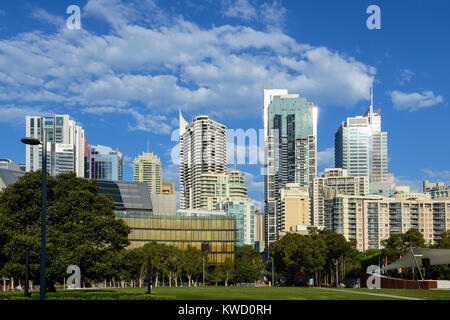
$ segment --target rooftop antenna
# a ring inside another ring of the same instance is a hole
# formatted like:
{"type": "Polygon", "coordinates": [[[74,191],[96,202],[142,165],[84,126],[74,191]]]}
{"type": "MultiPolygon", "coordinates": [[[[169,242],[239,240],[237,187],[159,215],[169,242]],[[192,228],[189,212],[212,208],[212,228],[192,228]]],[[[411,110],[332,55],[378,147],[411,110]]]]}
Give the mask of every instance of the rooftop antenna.
{"type": "Polygon", "coordinates": [[[370,110],[370,114],[374,113],[373,112],[373,77],[371,80],[370,94],[371,96],[370,100],[371,98],[370,110]]]}

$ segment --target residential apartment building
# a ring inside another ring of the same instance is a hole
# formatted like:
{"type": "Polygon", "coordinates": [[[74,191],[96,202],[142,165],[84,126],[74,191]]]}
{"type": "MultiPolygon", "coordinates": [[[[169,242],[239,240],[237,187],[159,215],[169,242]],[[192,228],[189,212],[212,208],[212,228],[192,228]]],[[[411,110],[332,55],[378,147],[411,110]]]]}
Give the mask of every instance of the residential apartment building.
{"type": "Polygon", "coordinates": [[[391,235],[405,232],[412,228],[422,233],[427,244],[436,244],[440,239],[442,232],[450,229],[450,200],[406,200],[399,198],[389,198],[378,196],[349,196],[340,194],[325,200],[325,227],[343,235],[346,239],[355,241],[358,250],[379,249],[383,247],[382,241],[388,239],[391,235]]]}
{"type": "Polygon", "coordinates": [[[248,201],[247,194],[247,189],[245,185],[245,173],[234,169],[228,172],[220,174],[208,173],[201,174],[197,180],[200,200],[199,208],[210,210],[215,210],[217,203],[235,200],[248,201]]]}
{"type": "Polygon", "coordinates": [[[423,183],[423,192],[428,194],[429,195],[431,199],[449,199],[450,201],[450,185],[445,185],[445,183],[443,182],[429,182],[428,180],[424,180],[423,183]]]}
{"type": "Polygon", "coordinates": [[[189,123],[185,121],[180,112],[180,143],[179,147],[180,151],[180,209],[195,208],[204,208],[205,204],[202,195],[202,188],[205,178],[201,174],[222,174],[226,173],[227,156],[226,149],[227,145],[226,126],[210,119],[206,116],[197,116],[189,123]]]}
{"type": "MultiPolygon", "coordinates": [[[[84,155],[85,143],[84,130],[66,115],[56,115],[51,117],[29,116],[26,117],[26,136],[42,140],[42,135],[44,128],[47,133],[47,168],[49,173],[54,176],[62,172],[74,172],[79,177],[84,177],[84,155]]],[[[26,172],[40,170],[42,167],[42,145],[26,145],[26,172]]]]}
{"type": "Polygon", "coordinates": [[[150,152],[145,152],[134,159],[133,172],[133,181],[140,182],[145,182],[148,188],[149,194],[161,194],[162,186],[162,167],[160,158],[156,155],[150,152]]]}
{"type": "Polygon", "coordinates": [[[340,194],[358,196],[363,196],[369,194],[369,180],[367,176],[349,176],[348,170],[339,168],[326,168],[322,176],[314,178],[311,190],[312,197],[311,200],[311,225],[324,226],[325,223],[324,218],[324,199],[330,194],[331,190],[337,190],[340,194]]]}
{"type": "Polygon", "coordinates": [[[85,171],[84,178],[102,180],[119,181],[123,180],[123,154],[117,149],[115,150],[109,147],[100,145],[93,146],[85,142],[85,156],[84,154],[85,163],[84,167],[85,171]]]}
{"type": "Polygon", "coordinates": [[[296,231],[299,225],[305,227],[310,226],[310,201],[308,188],[299,186],[299,184],[293,183],[289,183],[279,190],[279,195],[277,198],[277,223],[279,232],[285,232],[296,231]]]}

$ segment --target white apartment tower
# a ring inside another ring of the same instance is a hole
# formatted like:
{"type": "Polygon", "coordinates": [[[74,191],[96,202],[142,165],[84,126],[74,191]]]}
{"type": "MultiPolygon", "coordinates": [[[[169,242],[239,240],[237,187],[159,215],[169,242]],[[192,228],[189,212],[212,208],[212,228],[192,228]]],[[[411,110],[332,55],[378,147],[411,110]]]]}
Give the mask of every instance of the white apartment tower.
{"type": "MultiPolygon", "coordinates": [[[[47,129],[47,168],[49,173],[54,176],[62,172],[74,171],[78,177],[84,177],[84,158],[85,142],[84,131],[81,126],[78,126],[74,120],[70,120],[68,115],[56,115],[51,117],[29,116],[26,117],[26,136],[41,139],[43,129],[47,129]]],[[[42,145],[26,145],[26,172],[33,171],[42,169],[42,145]]]]}
{"type": "Polygon", "coordinates": [[[226,130],[226,126],[212,120],[204,115],[198,116],[190,122],[185,121],[180,112],[180,209],[194,209],[202,207],[201,198],[201,189],[202,185],[200,181],[201,175],[205,173],[210,173],[217,174],[226,173],[227,155],[226,149],[227,143],[226,130]]]}

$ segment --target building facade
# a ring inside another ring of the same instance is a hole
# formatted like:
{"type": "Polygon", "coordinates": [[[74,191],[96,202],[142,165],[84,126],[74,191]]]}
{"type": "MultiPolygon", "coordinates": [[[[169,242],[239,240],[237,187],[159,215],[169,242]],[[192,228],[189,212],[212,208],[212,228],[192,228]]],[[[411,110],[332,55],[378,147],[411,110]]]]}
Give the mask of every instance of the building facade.
{"type": "Polygon", "coordinates": [[[250,201],[226,201],[217,204],[217,209],[222,210],[228,214],[234,217],[236,221],[236,226],[237,232],[235,237],[237,241],[236,244],[237,247],[241,247],[244,245],[249,245],[254,247],[255,243],[255,208],[254,204],[250,201]]]}
{"type": "MultiPolygon", "coordinates": [[[[84,156],[85,144],[84,130],[72,120],[70,120],[68,115],[56,115],[51,117],[29,116],[26,117],[26,136],[42,140],[42,135],[44,128],[47,132],[47,156],[48,172],[54,176],[62,172],[74,172],[79,177],[84,177],[84,156]]],[[[26,172],[40,170],[42,167],[42,145],[26,145],[26,172]]]]}
{"type": "Polygon", "coordinates": [[[175,184],[174,182],[164,181],[163,179],[162,184],[162,194],[173,195],[175,195],[175,184]]]}
{"type": "Polygon", "coordinates": [[[358,250],[379,249],[383,248],[382,241],[387,239],[394,234],[404,233],[410,229],[415,229],[422,233],[428,245],[436,244],[441,238],[442,232],[450,229],[450,200],[405,200],[401,198],[389,198],[378,196],[367,196],[363,197],[357,196],[338,195],[325,200],[325,227],[343,235],[346,239],[355,241],[358,250]]]}
{"type": "Polygon", "coordinates": [[[264,251],[265,245],[265,225],[264,227],[265,216],[263,212],[256,211],[254,216],[255,226],[255,250],[261,253],[264,251]]]}
{"type": "Polygon", "coordinates": [[[312,196],[311,201],[311,225],[323,226],[325,225],[324,216],[324,200],[331,191],[332,190],[336,190],[345,195],[362,196],[369,194],[369,180],[367,176],[349,176],[348,170],[339,168],[326,168],[322,176],[314,178],[313,184],[311,188],[311,192],[312,196]]]}
{"type": "Polygon", "coordinates": [[[228,172],[220,174],[208,173],[201,174],[198,180],[199,188],[198,186],[200,202],[199,208],[210,210],[214,210],[217,204],[223,202],[235,200],[247,201],[247,189],[245,185],[245,173],[234,169],[228,172]]]}
{"type": "Polygon", "coordinates": [[[22,165],[18,164],[12,160],[10,159],[0,159],[0,169],[14,170],[17,171],[23,171],[22,168],[23,168],[22,165]]]}
{"type": "Polygon", "coordinates": [[[150,152],[145,152],[134,159],[133,168],[133,181],[146,183],[148,188],[149,194],[161,194],[162,188],[162,168],[161,161],[158,156],[150,152]]]}
{"type": "Polygon", "coordinates": [[[201,174],[222,174],[226,173],[227,152],[226,149],[227,143],[226,130],[225,126],[208,118],[208,116],[198,116],[188,123],[185,121],[180,112],[180,143],[179,147],[180,151],[180,209],[203,208],[201,190],[202,186],[201,179],[201,174]]]}
{"type": "Polygon", "coordinates": [[[115,150],[109,147],[99,145],[95,146],[85,143],[85,156],[84,154],[85,162],[85,178],[103,180],[119,181],[123,180],[123,154],[117,149],[115,150]]]}
{"type": "Polygon", "coordinates": [[[335,168],[347,169],[350,176],[368,176],[370,182],[383,182],[388,180],[388,151],[387,132],[381,132],[381,112],[379,108],[375,113],[373,110],[373,94],[371,90],[371,104],[364,116],[360,116],[349,118],[344,122],[340,126],[335,134],[335,168]]]}
{"type": "Polygon", "coordinates": [[[278,234],[280,230],[278,224],[277,203],[280,189],[285,187],[289,183],[296,183],[301,187],[309,188],[317,172],[317,107],[311,102],[297,94],[288,94],[286,89],[274,90],[271,85],[266,85],[264,89],[264,115],[268,117],[264,120],[265,144],[265,174],[264,178],[265,188],[265,224],[266,228],[265,235],[266,252],[271,242],[278,240],[278,234]]]}
{"type": "Polygon", "coordinates": [[[221,264],[228,258],[234,259],[236,241],[235,237],[237,232],[235,218],[222,211],[190,210],[180,210],[171,214],[159,214],[153,211],[154,207],[151,200],[146,183],[140,182],[110,181],[97,181],[100,194],[108,194],[113,198],[116,217],[123,220],[132,229],[129,236],[130,248],[136,248],[153,241],[170,245],[174,245],[182,249],[192,246],[201,250],[206,248],[208,255],[208,259],[211,264],[221,264]]]}
{"type": "Polygon", "coordinates": [[[288,183],[285,187],[280,189],[277,204],[277,223],[279,232],[289,232],[297,230],[299,225],[305,227],[310,226],[310,201],[308,188],[299,186],[299,184],[293,183],[288,183]]]}
{"type": "Polygon", "coordinates": [[[446,199],[450,200],[450,185],[445,185],[445,183],[443,182],[429,182],[428,180],[424,180],[423,183],[423,192],[429,195],[431,199],[446,199]]]}

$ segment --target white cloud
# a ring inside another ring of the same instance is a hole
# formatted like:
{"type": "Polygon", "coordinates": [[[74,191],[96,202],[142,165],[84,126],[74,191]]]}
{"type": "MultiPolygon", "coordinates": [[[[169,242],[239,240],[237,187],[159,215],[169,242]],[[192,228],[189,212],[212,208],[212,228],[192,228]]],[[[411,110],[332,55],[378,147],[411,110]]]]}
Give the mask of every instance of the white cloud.
{"type": "Polygon", "coordinates": [[[438,181],[442,181],[450,185],[450,170],[434,171],[431,169],[422,169],[422,170],[426,175],[429,179],[430,178],[434,179],[438,181]]]}
{"type": "Polygon", "coordinates": [[[134,166],[133,160],[130,156],[126,155],[124,155],[123,158],[123,162],[124,166],[127,166],[133,168],[134,166]]]}
{"type": "Polygon", "coordinates": [[[40,115],[45,116],[51,114],[51,112],[45,110],[41,107],[18,106],[14,105],[0,105],[0,123],[8,123],[12,125],[23,126],[27,115],[34,115],[38,116],[40,115]]]}
{"type": "Polygon", "coordinates": [[[281,1],[273,0],[272,4],[267,3],[263,3],[261,7],[261,12],[262,20],[266,21],[269,27],[270,28],[281,29],[285,21],[286,17],[287,9],[282,6],[281,1]]]}
{"type": "Polygon", "coordinates": [[[327,168],[333,168],[335,163],[334,164],[335,151],[334,147],[329,147],[331,148],[326,148],[325,150],[317,152],[317,165],[320,166],[324,166],[327,168]]]}
{"type": "Polygon", "coordinates": [[[224,16],[234,18],[239,18],[244,20],[248,20],[255,19],[257,15],[256,9],[250,4],[248,0],[222,0],[222,12],[224,16]]]}
{"type": "Polygon", "coordinates": [[[394,184],[397,186],[409,186],[411,192],[421,192],[422,190],[423,182],[420,180],[412,179],[408,177],[400,176],[394,176],[394,184]]]}
{"type": "Polygon", "coordinates": [[[256,178],[252,173],[246,172],[246,184],[249,192],[256,192],[263,193],[264,191],[264,181],[256,181],[256,178]]]}
{"type": "MultiPolygon", "coordinates": [[[[82,11],[107,21],[114,27],[107,34],[97,35],[84,29],[74,31],[62,28],[49,35],[38,31],[25,33],[0,41],[0,103],[57,103],[64,106],[84,106],[86,112],[100,112],[101,108],[110,108],[110,112],[132,107],[136,113],[128,112],[138,121],[130,129],[152,131],[156,120],[161,124],[172,121],[157,117],[161,114],[166,114],[179,109],[206,112],[218,118],[240,118],[260,116],[262,82],[271,81],[278,87],[286,87],[292,92],[298,92],[320,106],[335,105],[350,107],[362,100],[368,100],[370,81],[375,73],[375,69],[352,58],[323,47],[316,48],[299,42],[277,29],[261,31],[249,27],[225,25],[203,28],[180,17],[166,17],[171,23],[146,22],[149,17],[141,12],[142,5],[150,8],[150,12],[161,12],[153,1],[125,3],[121,1],[90,0],[82,11]]],[[[154,132],[167,133],[170,127],[168,123],[154,132]]],[[[281,5],[275,1],[272,6],[281,5]]]]}
{"type": "Polygon", "coordinates": [[[416,92],[414,93],[406,93],[399,91],[392,91],[387,93],[389,93],[393,104],[395,109],[399,110],[416,111],[422,108],[430,107],[445,101],[441,95],[436,95],[431,91],[424,91],[421,93],[416,92]]]}
{"type": "Polygon", "coordinates": [[[256,208],[261,212],[265,211],[264,210],[264,203],[263,201],[259,201],[254,199],[252,199],[254,203],[256,208]]]}
{"type": "Polygon", "coordinates": [[[162,115],[144,114],[134,109],[130,108],[126,108],[106,106],[102,106],[98,107],[87,107],[81,110],[85,113],[100,115],[107,113],[125,114],[130,115],[134,118],[135,122],[134,124],[128,123],[128,130],[131,131],[138,131],[136,130],[164,134],[169,134],[172,130],[170,126],[163,121],[167,121],[167,117],[162,115]]]}
{"type": "Polygon", "coordinates": [[[400,76],[401,77],[400,81],[400,85],[402,85],[406,83],[407,82],[411,81],[415,74],[414,72],[408,69],[405,69],[401,71],[400,76]]]}
{"type": "Polygon", "coordinates": [[[172,163],[162,168],[164,169],[162,170],[163,174],[163,180],[173,182],[175,183],[177,188],[179,187],[179,165],[173,164],[172,163]]]}
{"type": "Polygon", "coordinates": [[[63,16],[56,16],[51,14],[45,10],[41,8],[34,8],[32,11],[31,16],[35,19],[60,27],[63,27],[65,24],[65,20],[61,17],[63,16]]]}

